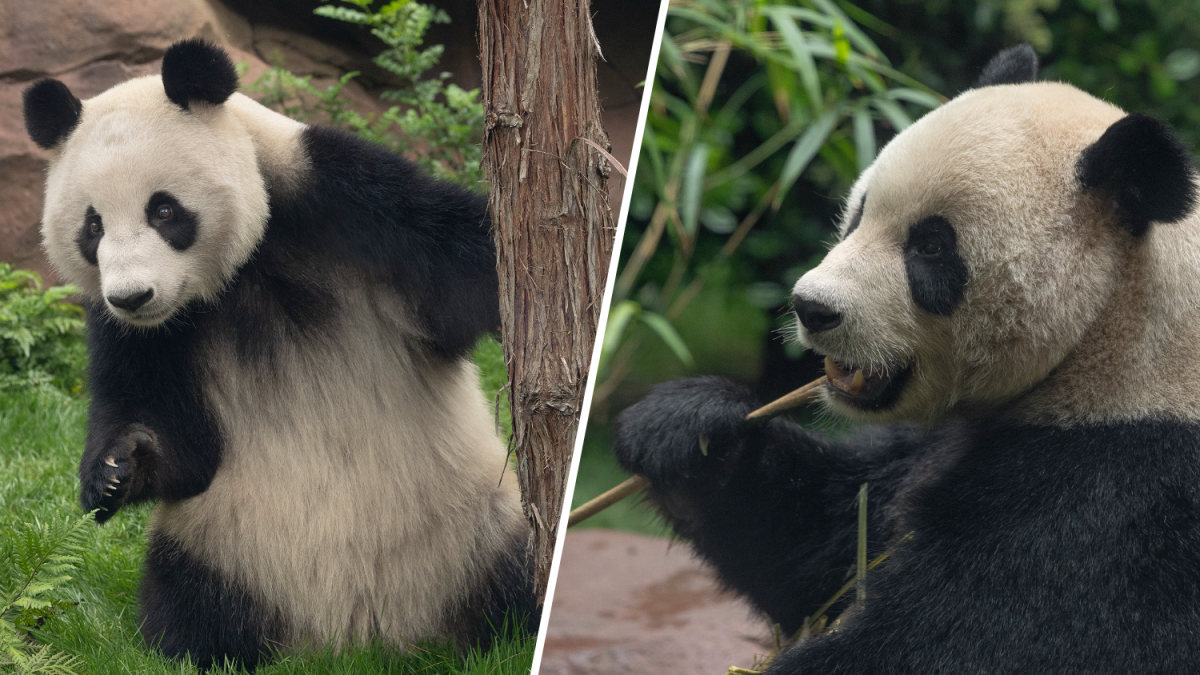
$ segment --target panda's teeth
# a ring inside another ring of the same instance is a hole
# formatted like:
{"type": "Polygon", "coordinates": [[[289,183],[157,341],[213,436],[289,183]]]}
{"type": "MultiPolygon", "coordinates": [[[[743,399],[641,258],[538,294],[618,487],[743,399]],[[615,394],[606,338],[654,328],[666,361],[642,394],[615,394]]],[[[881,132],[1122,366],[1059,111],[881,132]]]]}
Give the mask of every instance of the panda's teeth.
{"type": "Polygon", "coordinates": [[[852,394],[860,394],[865,388],[865,378],[862,369],[855,369],[853,379],[847,391],[852,394]]]}

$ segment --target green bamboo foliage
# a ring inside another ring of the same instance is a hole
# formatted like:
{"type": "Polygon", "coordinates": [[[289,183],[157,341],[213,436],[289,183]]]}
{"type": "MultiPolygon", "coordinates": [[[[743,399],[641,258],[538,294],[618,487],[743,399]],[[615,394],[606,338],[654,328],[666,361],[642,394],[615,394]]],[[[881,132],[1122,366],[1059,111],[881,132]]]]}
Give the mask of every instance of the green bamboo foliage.
{"type": "MultiPolygon", "coordinates": [[[[645,339],[660,340],[685,363],[692,361],[684,339],[672,325],[723,262],[732,257],[767,212],[777,212],[806,171],[818,164],[839,174],[847,184],[876,158],[878,126],[892,132],[906,128],[916,116],[946,100],[897,68],[834,0],[801,0],[797,5],[731,0],[686,0],[672,4],[662,44],[635,184],[633,205],[654,203],[643,229],[631,222],[627,237],[637,237],[615,285],[612,314],[602,353],[595,401],[603,402],[630,373],[634,352],[645,339]],[[752,148],[738,144],[739,133],[748,123],[776,130],[752,148]],[[753,74],[739,83],[725,71],[732,58],[754,61],[753,74]],[[775,119],[750,119],[763,109],[750,103],[768,94],[775,102],[775,119]],[[698,240],[724,237],[724,245],[698,252],[698,240]],[[630,317],[638,317],[648,330],[633,330],[630,317]],[[671,260],[649,272],[651,260],[671,260]]],[[[878,21],[862,10],[846,5],[861,20],[878,21]]]]}

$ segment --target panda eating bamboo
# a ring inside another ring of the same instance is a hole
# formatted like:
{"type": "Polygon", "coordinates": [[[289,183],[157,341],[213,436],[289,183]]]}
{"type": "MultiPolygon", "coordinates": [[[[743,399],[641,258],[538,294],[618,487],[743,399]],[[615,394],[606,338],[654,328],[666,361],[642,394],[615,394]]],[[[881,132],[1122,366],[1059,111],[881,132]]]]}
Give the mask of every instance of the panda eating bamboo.
{"type": "Polygon", "coordinates": [[[42,229],[46,252],[59,275],[86,297],[92,402],[80,474],[83,505],[103,523],[125,504],[157,499],[142,589],[142,630],[149,645],[207,666],[230,658],[252,667],[269,651],[378,638],[398,646],[423,639],[454,639],[462,648],[490,644],[490,632],[506,622],[535,627],[537,611],[526,552],[527,525],[469,353],[479,335],[498,326],[497,278],[484,198],[425,176],[403,158],[334,130],[296,123],[237,93],[235,69],[224,51],[197,39],[172,45],[163,58],[162,75],[130,80],[82,103],[56,79],[39,80],[24,92],[25,123],[33,140],[51,152],[42,229]]]}
{"type": "Polygon", "coordinates": [[[1166,125],[1143,115],[1129,115],[1066,84],[1035,81],[1036,55],[1024,45],[1002,53],[988,65],[980,84],[922,118],[890,142],[852,188],[837,245],[793,288],[799,338],[827,360],[823,402],[836,414],[872,424],[845,438],[823,438],[780,418],[760,427],[743,419],[756,405],[747,392],[719,378],[695,378],[661,385],[617,419],[616,454],[626,468],[649,479],[649,499],[729,587],[742,594],[789,635],[802,631],[845,581],[856,559],[856,492],[867,483],[869,557],[892,554],[867,576],[863,602],[836,605],[837,627],[783,652],[767,672],[780,675],[856,673],[1193,673],[1200,662],[1200,227],[1192,157],[1166,125]]]}

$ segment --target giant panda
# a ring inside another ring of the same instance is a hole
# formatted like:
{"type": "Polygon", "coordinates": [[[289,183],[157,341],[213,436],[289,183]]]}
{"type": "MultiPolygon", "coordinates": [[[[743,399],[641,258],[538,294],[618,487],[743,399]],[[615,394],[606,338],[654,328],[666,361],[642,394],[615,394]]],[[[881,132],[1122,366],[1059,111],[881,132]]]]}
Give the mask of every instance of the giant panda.
{"type": "Polygon", "coordinates": [[[236,69],[222,49],[190,39],[167,49],[159,75],[130,80],[82,102],[56,79],[38,80],[24,92],[25,125],[34,141],[50,151],[41,234],[53,268],[85,297],[89,350],[90,414],[80,473],[82,503],[102,524],[126,504],[156,499],[141,591],[141,629],[148,644],[171,656],[186,655],[204,667],[230,658],[252,668],[272,652],[377,639],[399,647],[420,640],[454,640],[462,647],[490,646],[492,629],[507,625],[536,626],[537,612],[519,497],[468,352],[482,333],[498,327],[498,285],[485,198],[423,175],[411,162],[340,131],[294,122],[237,93],[236,69]]]}
{"type": "Polygon", "coordinates": [[[819,396],[829,411],[867,424],[840,438],[816,434],[779,417],[758,427],[743,420],[757,404],[746,391],[720,378],[694,378],[663,384],[618,416],[614,450],[624,467],[649,479],[648,499],[721,578],[791,636],[854,574],[860,484],[868,484],[868,556],[891,555],[866,576],[866,598],[841,601],[832,630],[800,640],[772,661],[768,674],[901,673],[1193,673],[1200,662],[1200,216],[1195,212],[1197,179],[1190,154],[1165,124],[1126,112],[1063,83],[1036,82],[1037,56],[1023,45],[1003,52],[990,63],[979,83],[895,136],[852,187],[836,245],[793,288],[798,337],[825,360],[828,381],[819,396]]]}

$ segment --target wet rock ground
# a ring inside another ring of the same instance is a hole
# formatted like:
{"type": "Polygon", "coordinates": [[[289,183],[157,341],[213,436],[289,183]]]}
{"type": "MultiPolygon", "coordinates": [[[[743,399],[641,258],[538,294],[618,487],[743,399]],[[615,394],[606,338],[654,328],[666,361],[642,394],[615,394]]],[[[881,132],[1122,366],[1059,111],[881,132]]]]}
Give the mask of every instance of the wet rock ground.
{"type": "Polygon", "coordinates": [[[651,673],[658,675],[723,675],[731,665],[751,668],[756,656],[770,652],[772,642],[766,621],[754,616],[748,604],[732,595],[720,592],[714,574],[693,557],[686,544],[637,534],[609,530],[587,529],[567,533],[540,672],[544,675],[607,675],[651,673]]]}

